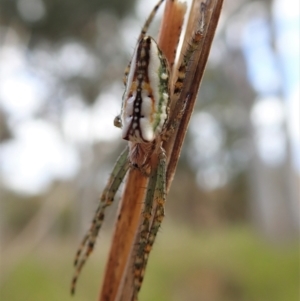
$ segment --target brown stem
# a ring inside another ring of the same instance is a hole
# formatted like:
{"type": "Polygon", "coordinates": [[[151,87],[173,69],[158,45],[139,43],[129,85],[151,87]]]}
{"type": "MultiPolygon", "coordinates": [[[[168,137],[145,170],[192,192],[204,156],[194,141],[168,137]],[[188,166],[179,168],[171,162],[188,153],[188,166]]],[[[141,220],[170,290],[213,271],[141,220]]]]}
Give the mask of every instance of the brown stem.
{"type": "MultiPolygon", "coordinates": [[[[101,292],[99,297],[99,301],[126,301],[130,300],[133,294],[133,262],[136,238],[139,232],[140,218],[147,183],[147,179],[136,170],[130,170],[127,177],[123,194],[119,209],[118,218],[114,231],[112,243],[101,292]]],[[[167,179],[167,186],[169,190],[176,168],[178,160],[190,117],[193,110],[198,90],[203,74],[219,17],[223,0],[209,0],[207,4],[207,12],[205,16],[205,30],[203,40],[199,50],[194,55],[192,59],[194,63],[190,66],[188,74],[184,82],[184,89],[178,101],[184,101],[188,98],[187,104],[177,132],[164,146],[167,151],[168,160],[167,179]]],[[[175,0],[168,0],[166,5],[158,44],[166,56],[172,67],[175,54],[185,11],[185,6],[175,0]]],[[[201,1],[195,0],[192,7],[189,23],[184,44],[187,42],[200,17],[199,12],[199,6],[201,1]]],[[[173,72],[173,76],[176,76],[176,72],[173,72]]]]}

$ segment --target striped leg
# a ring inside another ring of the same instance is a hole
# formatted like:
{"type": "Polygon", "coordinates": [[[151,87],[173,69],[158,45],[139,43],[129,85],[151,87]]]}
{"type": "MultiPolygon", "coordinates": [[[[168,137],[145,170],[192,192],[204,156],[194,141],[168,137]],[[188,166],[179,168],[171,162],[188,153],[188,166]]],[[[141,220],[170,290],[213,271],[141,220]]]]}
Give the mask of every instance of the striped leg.
{"type": "MultiPolygon", "coordinates": [[[[165,0],[159,0],[158,2],[152,10],[143,27],[137,40],[139,42],[146,34],[152,22],[154,17],[160,6],[164,1],[165,0]]],[[[131,64],[131,61],[126,68],[124,73],[123,82],[126,87],[126,85],[128,76],[131,64]]]]}
{"type": "MultiPolygon", "coordinates": [[[[204,17],[206,9],[205,3],[201,3],[200,10],[201,10],[200,19],[198,25],[198,27],[193,34],[189,42],[188,41],[188,46],[182,60],[181,64],[178,69],[178,77],[175,83],[173,93],[175,98],[173,99],[178,99],[183,89],[184,83],[188,69],[192,56],[197,49],[200,44],[203,37],[205,26],[204,21],[204,17]]],[[[190,96],[188,93],[184,101],[176,103],[173,113],[174,118],[170,118],[170,121],[166,128],[164,135],[163,140],[167,140],[174,132],[177,128],[180,121],[183,115],[185,106],[190,96]]]]}
{"type": "Polygon", "coordinates": [[[154,17],[160,6],[164,1],[165,0],[159,0],[158,2],[152,10],[144,25],[142,29],[139,37],[138,40],[139,41],[145,36],[147,32],[150,25],[151,24],[154,17]]]}
{"type": "Polygon", "coordinates": [[[137,254],[135,263],[134,280],[134,285],[135,289],[133,297],[133,301],[137,300],[137,296],[142,284],[149,255],[155,240],[157,234],[164,216],[164,205],[166,198],[166,157],[165,152],[161,149],[158,159],[158,164],[157,168],[153,173],[150,178],[146,197],[145,208],[143,214],[143,220],[140,240],[138,246],[137,254]],[[151,225],[151,217],[153,206],[153,200],[156,204],[156,207],[152,221],[151,225]]]}
{"type": "Polygon", "coordinates": [[[155,189],[157,178],[157,170],[153,170],[151,173],[148,184],[147,194],[146,195],[144,207],[142,215],[142,222],[140,235],[138,243],[137,251],[135,260],[134,265],[134,290],[136,294],[135,299],[139,291],[142,283],[142,278],[141,280],[140,276],[144,267],[144,251],[147,245],[148,241],[149,232],[153,208],[153,204],[155,189]]]}
{"type": "Polygon", "coordinates": [[[71,289],[71,293],[74,294],[78,277],[86,261],[93,250],[96,240],[104,219],[105,215],[105,209],[112,204],[116,193],[124,178],[129,168],[128,155],[129,151],[127,147],[122,153],[118,159],[111,174],[107,184],[100,198],[100,203],[93,218],[92,223],[89,230],[83,239],[76,254],[74,262],[75,272],[72,280],[71,289]]]}
{"type": "Polygon", "coordinates": [[[178,77],[175,83],[175,87],[174,92],[175,95],[179,95],[181,92],[183,88],[183,83],[186,76],[189,63],[193,54],[197,49],[203,37],[205,24],[204,25],[204,20],[205,12],[207,7],[206,7],[205,3],[201,3],[200,10],[201,10],[201,14],[197,29],[194,32],[189,42],[188,41],[188,46],[182,60],[182,62],[178,70],[178,77]]]}

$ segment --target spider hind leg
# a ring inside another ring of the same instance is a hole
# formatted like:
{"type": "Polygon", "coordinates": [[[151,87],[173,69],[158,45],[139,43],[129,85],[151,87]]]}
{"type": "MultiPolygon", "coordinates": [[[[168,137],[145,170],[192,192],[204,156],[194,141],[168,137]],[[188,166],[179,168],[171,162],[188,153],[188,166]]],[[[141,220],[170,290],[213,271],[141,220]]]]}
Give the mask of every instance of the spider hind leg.
{"type": "Polygon", "coordinates": [[[91,224],[90,228],[87,233],[84,237],[76,253],[74,263],[75,271],[74,275],[72,279],[71,288],[71,294],[75,293],[76,284],[81,271],[90,254],[92,253],[96,240],[104,219],[105,215],[105,209],[112,204],[116,193],[124,178],[129,168],[128,155],[129,151],[127,147],[122,153],[118,159],[111,174],[107,184],[100,198],[100,204],[99,204],[91,224]]]}
{"type": "Polygon", "coordinates": [[[142,219],[141,231],[134,265],[134,288],[133,301],[137,300],[137,296],[142,284],[148,260],[149,254],[150,253],[162,221],[164,217],[164,206],[166,199],[166,158],[165,151],[161,148],[158,157],[157,168],[154,169],[150,177],[146,196],[144,209],[142,219]],[[155,206],[153,210],[153,202],[155,202],[155,206]]]}

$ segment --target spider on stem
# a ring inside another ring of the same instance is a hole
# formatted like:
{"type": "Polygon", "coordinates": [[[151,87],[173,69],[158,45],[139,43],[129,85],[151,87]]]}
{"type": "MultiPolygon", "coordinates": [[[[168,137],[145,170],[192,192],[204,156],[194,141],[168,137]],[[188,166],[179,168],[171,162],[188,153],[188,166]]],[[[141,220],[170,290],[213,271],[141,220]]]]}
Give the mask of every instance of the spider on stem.
{"type": "MultiPolygon", "coordinates": [[[[160,0],[152,10],[142,29],[130,63],[125,71],[124,80],[125,89],[122,99],[121,113],[114,119],[114,125],[122,129],[122,138],[128,141],[128,145],[117,160],[106,186],[100,198],[100,203],[96,211],[90,227],[77,251],[74,263],[75,269],[70,292],[74,294],[77,281],[82,268],[93,249],[105,216],[105,208],[111,205],[118,189],[130,168],[134,168],[140,171],[141,175],[148,177],[148,182],[142,216],[141,225],[133,268],[134,282],[134,289],[133,300],[137,300],[137,296],[142,284],[149,255],[164,216],[164,204],[166,200],[166,153],[163,147],[163,142],[167,141],[176,129],[184,111],[185,103],[189,97],[182,103],[177,102],[173,112],[177,112],[174,117],[170,113],[170,97],[177,99],[181,93],[191,57],[198,46],[203,35],[203,22],[199,22],[199,26],[193,34],[178,71],[178,76],[173,87],[171,79],[172,71],[166,58],[153,38],[147,35],[148,29],[158,9],[165,0],[160,0]]],[[[201,5],[201,10],[205,11],[205,5],[201,5]]]]}

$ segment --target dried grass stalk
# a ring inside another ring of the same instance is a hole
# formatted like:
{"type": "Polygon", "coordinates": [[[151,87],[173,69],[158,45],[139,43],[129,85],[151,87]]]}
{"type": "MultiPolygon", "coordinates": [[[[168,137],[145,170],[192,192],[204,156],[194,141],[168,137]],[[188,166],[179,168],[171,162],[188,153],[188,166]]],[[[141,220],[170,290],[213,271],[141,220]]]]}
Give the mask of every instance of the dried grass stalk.
{"type": "MultiPolygon", "coordinates": [[[[114,231],[113,238],[101,291],[99,297],[99,301],[130,301],[133,294],[133,262],[136,240],[139,233],[140,217],[145,194],[145,190],[148,180],[138,170],[130,170],[127,176],[123,193],[119,208],[118,216],[114,231]]],[[[201,80],[203,75],[209,52],[216,28],[220,14],[223,0],[208,0],[206,1],[194,0],[188,22],[183,45],[183,49],[187,44],[195,28],[197,28],[200,17],[200,8],[201,2],[206,3],[207,8],[204,17],[205,29],[200,46],[193,56],[189,67],[189,71],[184,82],[184,87],[179,99],[172,99],[172,102],[180,101],[183,102],[188,98],[183,116],[180,122],[177,132],[167,142],[164,146],[167,152],[168,161],[167,176],[167,189],[169,189],[174,176],[182,145],[194,106],[201,80]]],[[[178,40],[181,30],[186,9],[184,5],[176,0],[168,0],[166,5],[159,38],[158,43],[170,63],[170,66],[173,66],[178,40]]],[[[173,70],[177,70],[180,63],[180,59],[173,70]]],[[[173,72],[173,78],[177,77],[176,72],[173,72]]]]}

